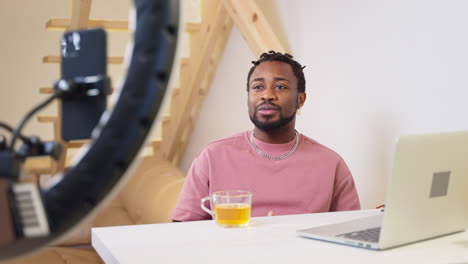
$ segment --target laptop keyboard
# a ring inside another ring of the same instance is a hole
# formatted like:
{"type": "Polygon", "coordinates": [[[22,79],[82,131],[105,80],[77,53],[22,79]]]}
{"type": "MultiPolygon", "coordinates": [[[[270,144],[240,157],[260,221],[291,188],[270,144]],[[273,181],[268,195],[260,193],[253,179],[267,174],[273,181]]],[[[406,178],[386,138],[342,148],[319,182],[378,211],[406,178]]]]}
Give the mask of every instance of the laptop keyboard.
{"type": "Polygon", "coordinates": [[[380,227],[375,227],[377,228],[372,228],[363,230],[346,233],[338,235],[336,236],[347,238],[369,242],[377,243],[379,239],[380,233],[380,227]]]}

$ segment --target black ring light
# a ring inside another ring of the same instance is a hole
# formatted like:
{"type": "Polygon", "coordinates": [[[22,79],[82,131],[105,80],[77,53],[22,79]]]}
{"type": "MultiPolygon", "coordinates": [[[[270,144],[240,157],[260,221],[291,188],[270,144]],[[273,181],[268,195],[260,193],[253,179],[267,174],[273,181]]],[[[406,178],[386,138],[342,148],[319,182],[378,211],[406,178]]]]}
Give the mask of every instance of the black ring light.
{"type": "Polygon", "coordinates": [[[119,99],[112,112],[106,112],[107,120],[102,119],[98,125],[97,134],[93,137],[91,146],[76,166],[70,169],[57,184],[43,192],[44,203],[50,224],[51,232],[49,236],[36,238],[24,238],[16,240],[11,244],[0,248],[0,260],[24,255],[55,241],[69,230],[80,223],[80,221],[92,212],[122,178],[143,145],[158,112],[167,87],[174,58],[178,31],[179,13],[179,2],[168,0],[135,0],[136,16],[136,29],[131,60],[125,81],[119,99]]]}

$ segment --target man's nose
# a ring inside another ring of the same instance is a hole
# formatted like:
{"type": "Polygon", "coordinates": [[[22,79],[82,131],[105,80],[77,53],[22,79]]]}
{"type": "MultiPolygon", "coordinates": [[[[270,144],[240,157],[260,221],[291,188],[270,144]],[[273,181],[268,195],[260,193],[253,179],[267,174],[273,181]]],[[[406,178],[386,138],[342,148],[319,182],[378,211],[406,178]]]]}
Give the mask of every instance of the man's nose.
{"type": "Polygon", "coordinates": [[[273,88],[270,87],[265,89],[262,95],[262,100],[269,101],[275,100],[276,98],[276,94],[274,88],[273,88]]]}

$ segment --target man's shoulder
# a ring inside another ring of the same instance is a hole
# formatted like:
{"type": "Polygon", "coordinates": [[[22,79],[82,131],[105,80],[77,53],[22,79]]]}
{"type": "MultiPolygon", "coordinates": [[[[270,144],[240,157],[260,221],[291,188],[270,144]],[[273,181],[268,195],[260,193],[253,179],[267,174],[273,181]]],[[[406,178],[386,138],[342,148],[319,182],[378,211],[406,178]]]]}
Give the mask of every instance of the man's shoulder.
{"type": "Polygon", "coordinates": [[[336,175],[340,175],[344,177],[350,175],[349,169],[345,161],[341,155],[332,149],[306,136],[303,136],[304,140],[303,139],[304,145],[303,154],[308,157],[314,156],[315,159],[320,160],[321,164],[326,164],[333,165],[336,169],[336,175]]]}
{"type": "Polygon", "coordinates": [[[222,150],[225,150],[231,146],[236,147],[240,147],[247,143],[246,136],[246,131],[238,133],[237,133],[231,136],[214,141],[204,146],[200,152],[200,153],[205,152],[210,152],[222,150]]]}
{"type": "Polygon", "coordinates": [[[342,160],[342,157],[337,152],[332,149],[328,147],[309,137],[302,134],[303,138],[304,146],[307,149],[305,150],[312,149],[316,152],[320,153],[320,155],[324,155],[329,157],[333,157],[342,160]]]}

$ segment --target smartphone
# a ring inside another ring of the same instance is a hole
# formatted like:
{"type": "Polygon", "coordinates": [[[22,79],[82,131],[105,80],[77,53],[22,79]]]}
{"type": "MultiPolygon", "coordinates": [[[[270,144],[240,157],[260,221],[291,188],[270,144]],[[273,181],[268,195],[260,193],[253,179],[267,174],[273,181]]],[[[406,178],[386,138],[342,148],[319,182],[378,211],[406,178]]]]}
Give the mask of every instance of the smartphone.
{"type": "MultiPolygon", "coordinates": [[[[78,77],[101,76],[107,76],[106,32],[102,29],[89,29],[85,30],[71,31],[65,33],[61,40],[61,78],[67,80],[73,80],[78,77]]],[[[102,92],[96,95],[63,98],[61,104],[61,136],[64,141],[90,138],[92,132],[106,108],[107,102],[107,98],[106,93],[102,92]]]]}

